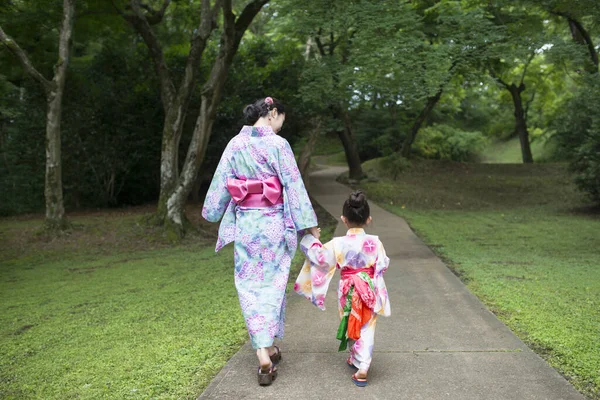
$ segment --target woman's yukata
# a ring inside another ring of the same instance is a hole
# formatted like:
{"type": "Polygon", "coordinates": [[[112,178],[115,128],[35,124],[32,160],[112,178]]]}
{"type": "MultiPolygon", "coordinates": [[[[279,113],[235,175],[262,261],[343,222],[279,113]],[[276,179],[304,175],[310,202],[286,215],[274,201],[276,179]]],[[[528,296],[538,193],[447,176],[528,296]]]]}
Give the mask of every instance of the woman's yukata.
{"type": "Polygon", "coordinates": [[[391,312],[388,295],[383,276],[389,265],[389,259],[386,255],[383,245],[377,236],[369,235],[361,228],[353,228],[343,237],[337,237],[324,245],[312,235],[308,234],[302,240],[300,246],[307,259],[294,285],[294,290],[304,296],[320,309],[325,310],[324,301],[329,285],[336,269],[341,269],[341,277],[338,289],[338,308],[341,320],[337,337],[341,342],[339,350],[345,350],[348,339],[355,340],[350,349],[350,362],[356,367],[364,371],[368,371],[372,358],[376,321],[378,315],[389,316],[391,312]]]}
{"type": "Polygon", "coordinates": [[[291,147],[285,139],[275,134],[271,127],[260,127],[244,126],[239,134],[230,141],[222,156],[207,194],[202,212],[203,217],[212,223],[221,220],[216,252],[229,243],[234,242],[235,283],[242,311],[253,347],[260,348],[273,346],[274,337],[283,338],[285,311],[285,293],[291,262],[296,250],[298,241],[298,231],[317,226],[317,219],[296,163],[291,147]]]}

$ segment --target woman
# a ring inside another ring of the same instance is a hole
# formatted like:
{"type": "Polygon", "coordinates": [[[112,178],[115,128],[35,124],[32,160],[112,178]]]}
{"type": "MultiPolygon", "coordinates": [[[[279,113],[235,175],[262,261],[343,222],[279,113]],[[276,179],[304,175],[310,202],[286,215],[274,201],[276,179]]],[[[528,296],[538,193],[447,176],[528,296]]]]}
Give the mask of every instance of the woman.
{"type": "Polygon", "coordinates": [[[202,214],[205,219],[211,222],[218,222],[222,217],[216,251],[234,241],[235,282],[242,311],[251,340],[259,358],[258,380],[260,385],[269,385],[276,376],[276,365],[281,359],[280,349],[273,344],[274,337],[283,338],[285,305],[285,293],[291,261],[296,251],[299,231],[306,230],[318,238],[317,219],[305,188],[289,143],[283,138],[277,135],[285,120],[284,106],[278,100],[268,97],[245,107],[244,114],[248,124],[228,144],[222,156],[207,194],[202,214]]]}

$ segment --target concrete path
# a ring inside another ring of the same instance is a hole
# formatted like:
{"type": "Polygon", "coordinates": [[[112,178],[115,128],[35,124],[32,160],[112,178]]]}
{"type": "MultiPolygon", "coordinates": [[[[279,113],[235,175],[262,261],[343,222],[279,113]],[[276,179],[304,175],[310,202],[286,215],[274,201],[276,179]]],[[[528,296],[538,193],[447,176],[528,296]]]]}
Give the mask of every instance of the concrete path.
{"type": "MultiPolygon", "coordinates": [[[[339,321],[335,301],[336,277],[332,282],[326,303],[327,311],[323,312],[295,293],[289,295],[286,324],[286,337],[281,345],[283,358],[276,381],[269,387],[259,387],[256,378],[257,359],[250,345],[246,344],[228,363],[198,399],[449,399],[547,399],[551,400],[584,399],[564,378],[533,352],[487,309],[413,233],[403,219],[382,209],[371,202],[373,223],[367,231],[380,236],[391,262],[385,278],[390,297],[392,316],[378,319],[374,356],[369,375],[369,387],[359,389],[349,380],[352,372],[345,364],[346,353],[337,353],[338,341],[334,339],[339,321]]],[[[330,168],[311,175],[311,195],[334,216],[341,215],[342,204],[350,192],[349,188],[334,181],[343,168],[330,168]]],[[[337,226],[336,236],[345,234],[345,226],[337,226]]]]}

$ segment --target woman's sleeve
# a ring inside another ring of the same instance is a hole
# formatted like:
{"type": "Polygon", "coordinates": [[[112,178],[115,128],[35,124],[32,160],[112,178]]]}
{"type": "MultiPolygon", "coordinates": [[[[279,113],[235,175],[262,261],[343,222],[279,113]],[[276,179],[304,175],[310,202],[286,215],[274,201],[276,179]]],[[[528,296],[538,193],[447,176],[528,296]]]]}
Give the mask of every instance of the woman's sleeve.
{"type": "Polygon", "coordinates": [[[305,187],[292,150],[288,142],[284,139],[284,144],[279,150],[278,158],[279,168],[279,176],[282,184],[287,195],[287,204],[297,232],[304,229],[313,227],[318,225],[317,218],[305,187]]]}
{"type": "Polygon", "coordinates": [[[307,298],[320,309],[325,310],[324,302],[328,287],[335,272],[335,268],[337,264],[335,255],[334,240],[323,244],[313,236],[308,234],[301,241],[300,247],[306,257],[305,263],[298,277],[294,286],[294,290],[299,294],[307,298]]]}
{"type": "Polygon", "coordinates": [[[228,144],[222,156],[215,172],[210,186],[206,196],[202,212],[203,217],[210,222],[218,222],[223,216],[231,200],[231,196],[227,188],[227,179],[235,177],[234,171],[231,166],[231,154],[230,145],[228,144]]]}

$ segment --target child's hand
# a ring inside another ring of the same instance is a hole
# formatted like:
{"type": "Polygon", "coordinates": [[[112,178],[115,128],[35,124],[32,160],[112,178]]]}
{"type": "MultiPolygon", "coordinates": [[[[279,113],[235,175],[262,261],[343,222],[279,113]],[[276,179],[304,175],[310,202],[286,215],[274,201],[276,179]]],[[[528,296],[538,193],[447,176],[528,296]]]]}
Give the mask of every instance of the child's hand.
{"type": "Polygon", "coordinates": [[[320,233],[321,229],[315,226],[308,229],[308,232],[312,235],[317,239],[321,238],[320,237],[320,233]]]}

